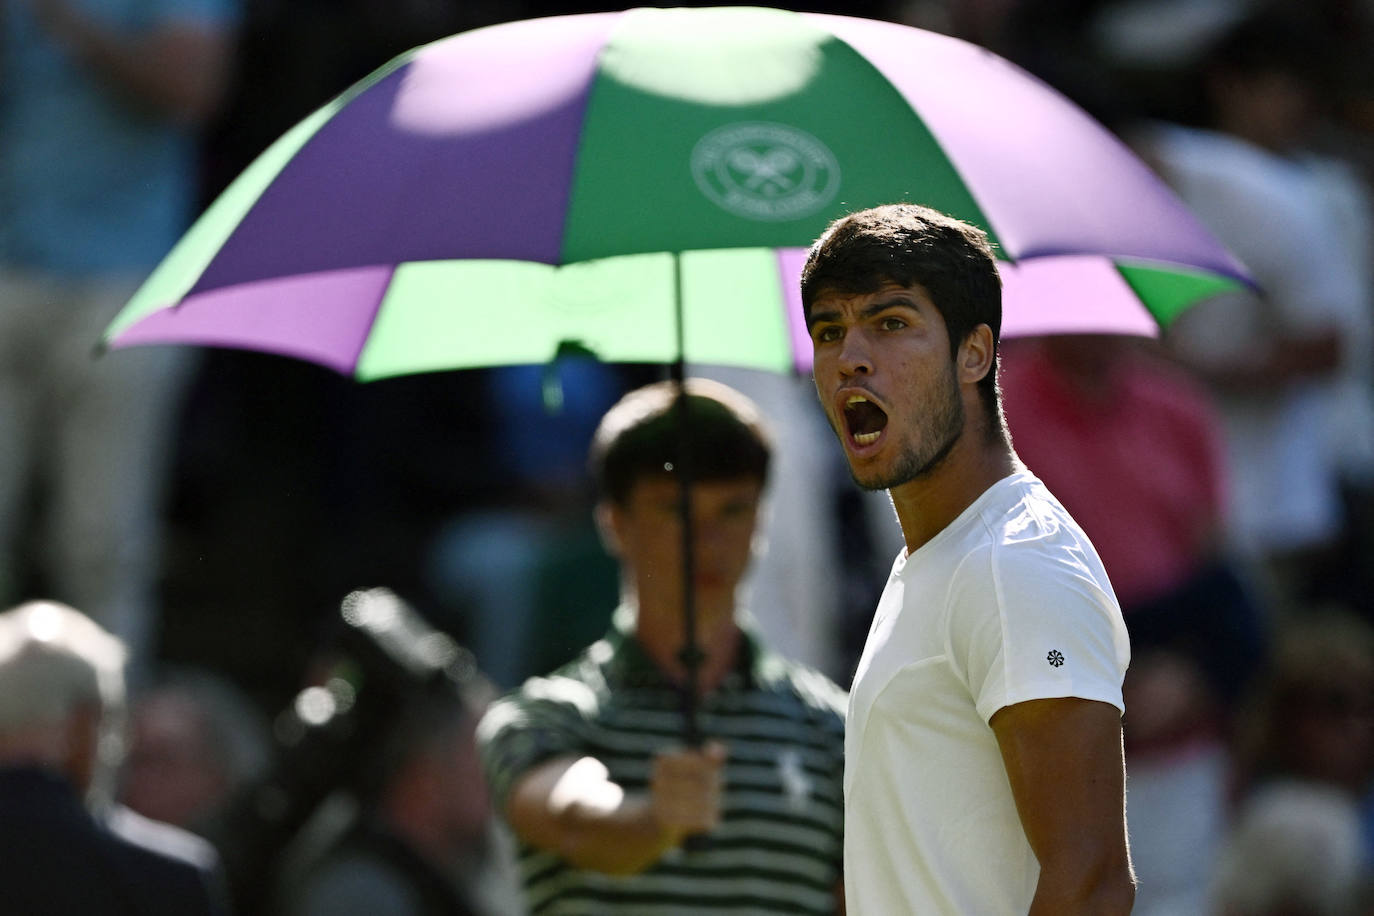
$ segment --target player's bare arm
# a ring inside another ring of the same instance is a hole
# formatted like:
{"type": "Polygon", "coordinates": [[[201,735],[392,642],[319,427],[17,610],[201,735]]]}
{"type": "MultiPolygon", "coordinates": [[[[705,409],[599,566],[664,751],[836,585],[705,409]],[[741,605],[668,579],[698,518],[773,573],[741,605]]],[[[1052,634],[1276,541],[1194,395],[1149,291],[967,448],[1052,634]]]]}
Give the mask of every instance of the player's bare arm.
{"type": "Polygon", "coordinates": [[[1131,912],[1135,889],[1127,842],[1124,799],[1124,764],[1119,710],[1107,703],[1075,698],[1031,700],[998,710],[990,722],[999,744],[1020,820],[1042,870],[1030,911],[1031,916],[1086,914],[1109,916],[1131,912]]]}

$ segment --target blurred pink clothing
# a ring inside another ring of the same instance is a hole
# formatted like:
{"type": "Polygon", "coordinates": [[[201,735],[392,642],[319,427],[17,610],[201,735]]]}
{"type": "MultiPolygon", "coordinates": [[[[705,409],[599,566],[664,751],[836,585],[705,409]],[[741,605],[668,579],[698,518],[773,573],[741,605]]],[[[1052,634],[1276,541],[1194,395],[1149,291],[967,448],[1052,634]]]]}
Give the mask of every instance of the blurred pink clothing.
{"type": "Polygon", "coordinates": [[[1016,452],[1082,526],[1100,555],[1124,612],[1184,584],[1213,554],[1223,512],[1225,482],[1220,422],[1207,396],[1183,372],[1119,338],[1088,337],[1009,342],[1002,356],[1003,404],[1016,452]]]}

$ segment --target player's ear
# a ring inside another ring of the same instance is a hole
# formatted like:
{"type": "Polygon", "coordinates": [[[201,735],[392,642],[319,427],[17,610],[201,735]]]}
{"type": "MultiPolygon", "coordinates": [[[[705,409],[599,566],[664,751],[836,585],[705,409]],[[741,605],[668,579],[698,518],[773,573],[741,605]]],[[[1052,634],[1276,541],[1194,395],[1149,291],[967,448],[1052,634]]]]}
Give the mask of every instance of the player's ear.
{"type": "Polygon", "coordinates": [[[995,348],[991,328],[986,324],[980,324],[971,330],[960,346],[957,356],[957,369],[960,383],[975,384],[986,376],[992,367],[995,348]]]}
{"type": "Polygon", "coordinates": [[[594,512],[594,518],[600,539],[607,552],[614,558],[619,559],[622,554],[621,520],[619,511],[613,502],[605,499],[597,503],[594,512]]]}

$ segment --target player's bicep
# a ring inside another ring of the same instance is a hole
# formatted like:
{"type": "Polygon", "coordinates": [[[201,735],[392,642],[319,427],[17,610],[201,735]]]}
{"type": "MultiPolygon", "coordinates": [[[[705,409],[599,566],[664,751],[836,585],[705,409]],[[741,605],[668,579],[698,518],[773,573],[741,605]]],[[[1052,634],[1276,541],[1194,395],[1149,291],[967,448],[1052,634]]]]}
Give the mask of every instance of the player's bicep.
{"type": "Polygon", "coordinates": [[[989,721],[999,744],[1011,789],[1026,836],[1044,871],[1060,869],[1080,879],[1101,869],[1128,871],[1124,800],[1124,768],[1120,712],[1109,703],[1070,697],[1026,701],[1002,708],[989,721]]]}

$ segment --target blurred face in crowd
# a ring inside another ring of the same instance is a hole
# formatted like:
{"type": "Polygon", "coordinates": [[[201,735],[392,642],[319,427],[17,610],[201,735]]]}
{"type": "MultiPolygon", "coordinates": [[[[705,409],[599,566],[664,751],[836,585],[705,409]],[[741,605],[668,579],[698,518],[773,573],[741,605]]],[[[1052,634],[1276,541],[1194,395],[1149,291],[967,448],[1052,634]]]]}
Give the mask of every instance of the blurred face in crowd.
{"type": "Polygon", "coordinates": [[[1221,109],[1220,121],[1226,129],[1272,151],[1286,153],[1302,145],[1310,135],[1318,110],[1315,91],[1309,82],[1293,74],[1277,70],[1247,74],[1229,74],[1216,78],[1213,94],[1221,109]]]}
{"type": "Polygon", "coordinates": [[[198,712],[193,704],[185,698],[171,695],[151,694],[136,706],[133,716],[130,751],[126,763],[121,800],[129,807],[145,816],[179,826],[192,828],[221,802],[227,789],[226,773],[216,762],[214,750],[208,746],[198,712]]]}
{"type": "MultiPolygon", "coordinates": [[[[623,566],[623,576],[634,586],[642,621],[647,613],[659,619],[681,619],[683,601],[680,488],[677,480],[669,475],[643,477],[635,483],[623,503],[609,502],[601,508],[611,547],[623,566]]],[[[695,608],[703,622],[733,616],[736,591],[750,563],[763,485],[759,479],[744,477],[720,481],[700,481],[692,484],[691,517],[693,540],[693,577],[695,608]]]]}
{"type": "Polygon", "coordinates": [[[1284,724],[1280,740],[1287,749],[1289,767],[1297,773],[1361,792],[1374,775],[1374,672],[1348,673],[1345,678],[1325,677],[1291,687],[1282,698],[1284,724]]]}

